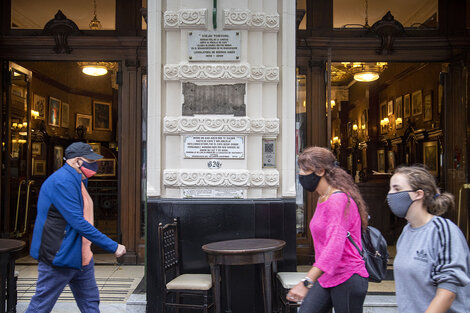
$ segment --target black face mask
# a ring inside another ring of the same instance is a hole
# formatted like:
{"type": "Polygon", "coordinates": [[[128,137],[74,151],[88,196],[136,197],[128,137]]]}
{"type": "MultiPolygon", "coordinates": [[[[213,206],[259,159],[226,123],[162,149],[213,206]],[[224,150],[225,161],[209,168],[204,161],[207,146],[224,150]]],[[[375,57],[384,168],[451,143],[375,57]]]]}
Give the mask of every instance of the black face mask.
{"type": "Polygon", "coordinates": [[[321,178],[322,177],[315,174],[316,173],[312,173],[308,175],[299,175],[299,181],[303,188],[308,191],[310,192],[314,192],[316,189],[318,185],[321,178]]]}

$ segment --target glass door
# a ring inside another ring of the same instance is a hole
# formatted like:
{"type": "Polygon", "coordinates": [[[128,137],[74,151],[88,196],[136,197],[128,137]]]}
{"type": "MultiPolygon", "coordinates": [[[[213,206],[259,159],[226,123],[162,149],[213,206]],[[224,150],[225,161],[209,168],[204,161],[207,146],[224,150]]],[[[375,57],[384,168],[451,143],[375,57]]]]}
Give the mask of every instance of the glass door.
{"type": "Polygon", "coordinates": [[[2,234],[4,237],[17,238],[21,238],[26,236],[28,232],[28,226],[30,217],[31,197],[31,186],[34,182],[31,178],[32,163],[31,150],[31,113],[31,97],[30,92],[31,72],[14,63],[9,61],[2,107],[2,191],[1,195],[2,205],[2,234]]]}

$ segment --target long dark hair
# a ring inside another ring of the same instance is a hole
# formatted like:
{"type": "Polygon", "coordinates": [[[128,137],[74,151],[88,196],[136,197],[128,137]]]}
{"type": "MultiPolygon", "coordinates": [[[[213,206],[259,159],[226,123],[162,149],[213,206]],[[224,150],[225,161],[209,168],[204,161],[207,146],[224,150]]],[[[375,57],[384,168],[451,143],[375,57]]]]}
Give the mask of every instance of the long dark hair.
{"type": "Polygon", "coordinates": [[[328,149],[320,147],[309,147],[301,153],[298,159],[298,163],[300,168],[305,171],[317,171],[323,169],[326,171],[324,176],[328,184],[335,188],[344,192],[349,196],[351,196],[358,208],[361,219],[361,224],[363,232],[367,228],[368,222],[368,210],[366,204],[361,195],[358,187],[354,182],[353,178],[348,173],[338,166],[334,154],[328,149]]]}

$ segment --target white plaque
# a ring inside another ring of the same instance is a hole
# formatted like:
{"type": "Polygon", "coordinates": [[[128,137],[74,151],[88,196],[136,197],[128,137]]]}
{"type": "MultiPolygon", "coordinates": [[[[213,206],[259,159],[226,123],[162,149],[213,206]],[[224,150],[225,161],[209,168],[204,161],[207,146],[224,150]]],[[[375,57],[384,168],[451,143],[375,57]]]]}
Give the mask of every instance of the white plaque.
{"type": "Polygon", "coordinates": [[[190,61],[240,61],[240,31],[192,31],[188,33],[188,55],[190,61]]]}
{"type": "Polygon", "coordinates": [[[214,159],[212,158],[219,159],[223,158],[228,159],[243,159],[245,156],[244,136],[233,136],[211,135],[189,135],[184,137],[184,158],[214,159]]]}
{"type": "Polygon", "coordinates": [[[239,199],[246,198],[246,189],[216,188],[190,188],[186,189],[182,189],[182,197],[185,198],[234,198],[239,199]]]}

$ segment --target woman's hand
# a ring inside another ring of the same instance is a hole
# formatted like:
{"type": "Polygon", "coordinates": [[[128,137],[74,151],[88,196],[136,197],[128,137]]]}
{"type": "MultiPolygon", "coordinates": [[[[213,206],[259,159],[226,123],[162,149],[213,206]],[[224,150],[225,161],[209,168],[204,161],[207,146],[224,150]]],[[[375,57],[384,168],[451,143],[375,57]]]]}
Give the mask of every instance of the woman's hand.
{"type": "Polygon", "coordinates": [[[299,282],[297,285],[290,289],[286,297],[287,300],[294,302],[299,302],[303,300],[307,293],[309,289],[306,288],[303,284],[303,282],[299,282]]]}

